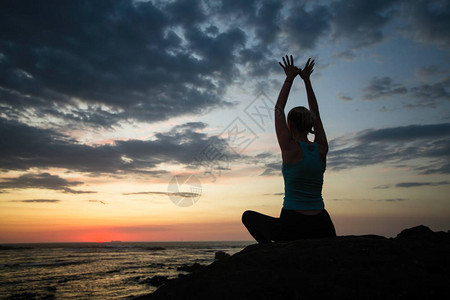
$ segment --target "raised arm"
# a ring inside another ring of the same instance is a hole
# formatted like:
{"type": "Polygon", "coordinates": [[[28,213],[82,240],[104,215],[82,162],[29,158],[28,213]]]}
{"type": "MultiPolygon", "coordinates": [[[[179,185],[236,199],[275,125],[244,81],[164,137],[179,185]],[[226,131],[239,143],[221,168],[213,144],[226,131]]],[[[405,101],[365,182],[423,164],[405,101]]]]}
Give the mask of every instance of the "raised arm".
{"type": "Polygon", "coordinates": [[[275,108],[275,125],[276,133],[279,145],[282,151],[288,150],[292,148],[293,140],[292,136],[287,126],[286,119],[284,111],[289,94],[293,81],[299,72],[300,70],[294,66],[292,54],[289,58],[286,54],[286,60],[283,56],[283,63],[279,62],[280,65],[283,69],[286,75],[286,78],[280,91],[275,108]]]}
{"type": "Polygon", "coordinates": [[[311,84],[310,76],[313,71],[315,61],[309,58],[304,68],[305,69],[299,69],[299,75],[304,81],[307,94],[309,109],[315,116],[314,130],[315,134],[315,142],[320,145],[319,151],[321,152],[321,156],[325,159],[326,155],[328,152],[328,144],[324,128],[321,119],[318,105],[316,97],[311,84]]]}

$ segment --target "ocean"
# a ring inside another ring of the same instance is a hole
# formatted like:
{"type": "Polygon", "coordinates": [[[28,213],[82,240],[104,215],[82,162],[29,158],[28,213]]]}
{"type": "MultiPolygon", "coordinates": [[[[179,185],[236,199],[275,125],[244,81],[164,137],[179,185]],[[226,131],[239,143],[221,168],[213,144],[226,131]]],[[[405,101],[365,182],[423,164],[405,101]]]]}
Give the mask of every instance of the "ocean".
{"type": "Polygon", "coordinates": [[[150,278],[157,275],[175,278],[187,272],[177,270],[179,266],[197,264],[211,264],[215,258],[215,252],[222,251],[231,255],[241,250],[246,246],[256,242],[246,241],[179,242],[124,242],[114,241],[103,243],[43,243],[21,244],[6,244],[0,246],[0,299],[128,299],[152,292],[158,288],[147,283],[150,278]]]}

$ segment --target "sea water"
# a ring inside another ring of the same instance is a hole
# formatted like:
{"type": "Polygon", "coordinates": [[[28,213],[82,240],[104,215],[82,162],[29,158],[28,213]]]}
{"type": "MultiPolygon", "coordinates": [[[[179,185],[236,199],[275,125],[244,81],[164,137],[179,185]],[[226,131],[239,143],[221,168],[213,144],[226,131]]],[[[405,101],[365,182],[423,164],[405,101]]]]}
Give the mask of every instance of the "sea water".
{"type": "Polygon", "coordinates": [[[175,278],[187,272],[178,271],[177,267],[196,263],[207,264],[213,263],[216,251],[223,251],[231,255],[239,251],[254,241],[210,242],[116,242],[103,243],[55,243],[7,244],[0,246],[0,299],[129,299],[136,296],[153,292],[157,287],[150,285],[144,280],[157,275],[175,278]]]}

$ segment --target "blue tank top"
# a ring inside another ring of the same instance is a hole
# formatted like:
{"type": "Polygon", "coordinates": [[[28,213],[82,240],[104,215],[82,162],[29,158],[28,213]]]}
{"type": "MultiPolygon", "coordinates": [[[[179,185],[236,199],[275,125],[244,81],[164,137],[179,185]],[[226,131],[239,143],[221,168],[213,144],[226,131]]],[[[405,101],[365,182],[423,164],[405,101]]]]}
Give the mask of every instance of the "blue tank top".
{"type": "Polygon", "coordinates": [[[298,162],[290,164],[282,164],[282,173],[284,178],[285,188],[285,193],[283,205],[283,209],[294,210],[313,210],[324,209],[324,204],[322,196],[323,176],[325,169],[325,167],[320,159],[317,143],[310,144],[299,141],[302,151],[302,159],[298,162]]]}

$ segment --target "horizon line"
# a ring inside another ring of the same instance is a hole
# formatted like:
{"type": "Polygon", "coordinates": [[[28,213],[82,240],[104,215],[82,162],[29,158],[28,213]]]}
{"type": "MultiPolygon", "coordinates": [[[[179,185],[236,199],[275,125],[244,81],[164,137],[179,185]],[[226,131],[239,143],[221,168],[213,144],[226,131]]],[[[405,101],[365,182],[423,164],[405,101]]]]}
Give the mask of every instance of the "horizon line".
{"type": "MultiPolygon", "coordinates": [[[[111,241],[106,241],[102,242],[94,241],[82,241],[84,242],[76,241],[72,241],[66,242],[68,241],[59,242],[55,241],[51,242],[20,242],[4,243],[0,242],[0,245],[25,244],[54,244],[58,243],[59,244],[80,243],[93,243],[97,244],[108,243],[130,243],[134,242],[138,243],[151,242],[163,242],[167,243],[184,242],[252,242],[252,240],[170,240],[150,241],[129,241],[113,240],[111,241]]],[[[253,240],[255,243],[256,241],[253,240]]]]}

